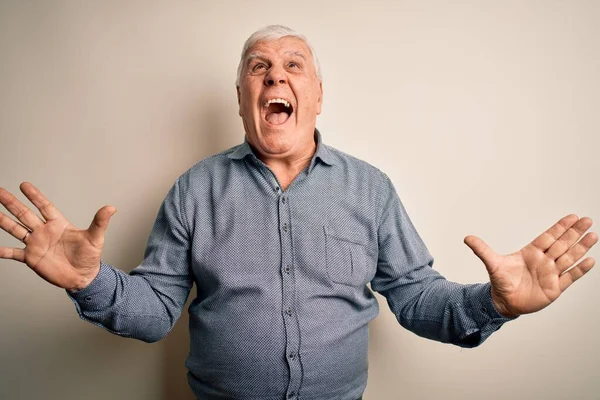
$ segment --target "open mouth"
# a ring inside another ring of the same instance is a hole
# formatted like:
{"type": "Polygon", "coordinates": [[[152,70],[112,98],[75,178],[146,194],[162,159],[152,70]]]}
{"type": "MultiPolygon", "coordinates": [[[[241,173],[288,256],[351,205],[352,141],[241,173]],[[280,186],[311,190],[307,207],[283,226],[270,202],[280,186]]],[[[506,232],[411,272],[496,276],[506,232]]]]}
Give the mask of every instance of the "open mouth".
{"type": "Polygon", "coordinates": [[[286,122],[289,118],[293,112],[293,107],[289,102],[284,99],[278,98],[270,99],[263,104],[266,108],[266,112],[265,119],[271,124],[276,125],[280,125],[286,122]]]}

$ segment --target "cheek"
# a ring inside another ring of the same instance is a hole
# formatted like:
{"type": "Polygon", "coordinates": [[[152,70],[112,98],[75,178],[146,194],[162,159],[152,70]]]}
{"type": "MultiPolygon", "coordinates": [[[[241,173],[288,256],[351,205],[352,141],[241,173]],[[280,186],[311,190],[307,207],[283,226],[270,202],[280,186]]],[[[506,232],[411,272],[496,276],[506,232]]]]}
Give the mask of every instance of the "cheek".
{"type": "Polygon", "coordinates": [[[318,98],[318,94],[315,92],[311,90],[312,91],[307,91],[306,95],[304,96],[303,97],[304,108],[311,111],[312,112],[316,111],[318,113],[320,112],[320,108],[318,98]]]}
{"type": "Polygon", "coordinates": [[[249,94],[248,91],[240,96],[239,103],[239,112],[241,116],[245,115],[247,116],[251,116],[253,112],[254,107],[253,106],[254,103],[252,98],[249,94]]]}
{"type": "Polygon", "coordinates": [[[311,82],[306,82],[305,90],[304,91],[305,95],[301,97],[305,103],[306,108],[316,111],[317,115],[321,112],[320,101],[321,95],[319,86],[314,83],[315,82],[309,81],[311,82]]]}

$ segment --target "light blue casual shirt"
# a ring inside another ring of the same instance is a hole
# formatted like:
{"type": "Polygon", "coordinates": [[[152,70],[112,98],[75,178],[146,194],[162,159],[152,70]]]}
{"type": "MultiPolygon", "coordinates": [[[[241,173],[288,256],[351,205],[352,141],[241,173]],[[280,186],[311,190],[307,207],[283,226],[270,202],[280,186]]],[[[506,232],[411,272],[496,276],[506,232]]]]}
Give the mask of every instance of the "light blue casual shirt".
{"type": "Polygon", "coordinates": [[[272,171],[258,158],[247,142],[202,160],[177,179],[161,207],[150,236],[142,264],[127,274],[103,262],[98,275],[89,286],[71,296],[81,317],[116,334],[152,342],[166,336],[178,318],[194,283],[198,294],[189,307],[191,344],[187,365],[190,386],[199,399],[252,399],[271,400],[294,399],[358,399],[367,384],[368,323],[378,315],[378,304],[372,290],[382,293],[400,324],[420,336],[465,347],[478,346],[507,320],[492,305],[489,284],[462,285],[448,281],[432,268],[433,260],[412,224],[389,178],[377,168],[322,143],[319,131],[314,132],[318,148],[309,166],[284,191],[272,171]]]}

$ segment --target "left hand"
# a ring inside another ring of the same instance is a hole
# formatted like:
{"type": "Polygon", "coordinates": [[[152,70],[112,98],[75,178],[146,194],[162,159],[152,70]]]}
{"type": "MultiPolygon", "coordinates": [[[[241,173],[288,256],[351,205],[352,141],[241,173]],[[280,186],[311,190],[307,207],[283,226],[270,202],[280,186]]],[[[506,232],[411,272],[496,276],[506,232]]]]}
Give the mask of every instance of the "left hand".
{"type": "Polygon", "coordinates": [[[575,215],[567,215],[519,251],[508,255],[499,255],[479,238],[474,236],[468,236],[463,240],[483,262],[490,277],[492,299],[495,307],[503,316],[510,317],[539,311],[553,302],[574,282],[590,270],[596,261],[590,257],[586,258],[576,266],[569,270],[598,240],[598,234],[590,232],[581,237],[592,226],[592,219],[585,217],[580,219],[575,215]]]}

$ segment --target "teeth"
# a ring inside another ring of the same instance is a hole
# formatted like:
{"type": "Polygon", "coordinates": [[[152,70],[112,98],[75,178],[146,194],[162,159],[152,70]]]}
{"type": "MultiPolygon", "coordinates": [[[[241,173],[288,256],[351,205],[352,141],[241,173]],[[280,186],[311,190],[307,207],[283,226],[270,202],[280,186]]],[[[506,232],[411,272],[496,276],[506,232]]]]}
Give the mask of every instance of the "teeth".
{"type": "Polygon", "coordinates": [[[276,99],[271,99],[265,102],[264,107],[268,107],[269,105],[273,103],[277,103],[284,104],[286,108],[290,108],[290,104],[284,99],[278,98],[274,98],[276,99]]]}

